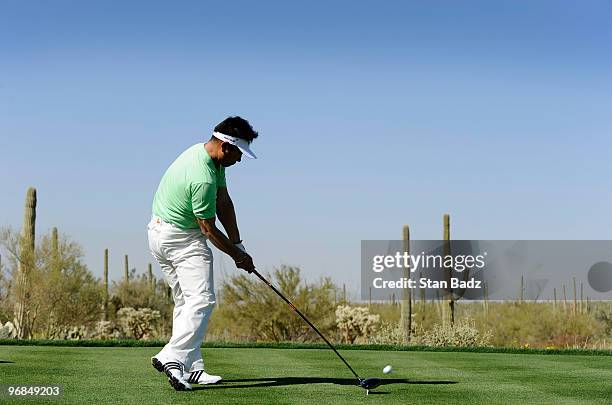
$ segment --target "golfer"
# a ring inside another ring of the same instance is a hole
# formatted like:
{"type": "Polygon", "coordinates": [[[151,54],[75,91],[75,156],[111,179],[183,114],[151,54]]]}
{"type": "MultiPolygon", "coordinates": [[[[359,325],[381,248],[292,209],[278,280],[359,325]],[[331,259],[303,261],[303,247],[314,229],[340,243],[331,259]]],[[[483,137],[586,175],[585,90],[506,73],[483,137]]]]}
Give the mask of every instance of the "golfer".
{"type": "Polygon", "coordinates": [[[172,292],[174,303],[172,335],[169,341],[160,352],[151,359],[153,367],[168,376],[169,383],[178,391],[191,390],[191,384],[212,384],[220,381],[222,377],[206,374],[200,349],[215,302],[213,275],[213,257],[208,241],[235,261],[236,266],[249,272],[255,269],[252,259],[243,246],[237,224],[234,207],[226,186],[225,169],[241,161],[242,155],[256,159],[249,145],[259,135],[246,120],[236,116],[227,118],[216,126],[208,142],[193,145],[181,154],[169,167],[162,178],[154,197],[152,211],[153,215],[148,227],[148,238],[150,251],[157,261],[172,292]],[[226,233],[221,232],[216,225],[217,215],[226,233]]]}

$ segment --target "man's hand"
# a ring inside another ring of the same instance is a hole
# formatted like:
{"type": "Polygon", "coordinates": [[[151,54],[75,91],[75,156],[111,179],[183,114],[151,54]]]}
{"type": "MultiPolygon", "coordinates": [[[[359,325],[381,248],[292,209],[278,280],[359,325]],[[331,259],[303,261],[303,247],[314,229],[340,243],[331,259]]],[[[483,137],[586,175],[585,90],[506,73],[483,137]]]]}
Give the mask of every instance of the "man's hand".
{"type": "Polygon", "coordinates": [[[235,259],[235,263],[236,267],[240,268],[250,273],[255,270],[255,267],[251,256],[245,252],[242,252],[244,253],[235,259]]]}

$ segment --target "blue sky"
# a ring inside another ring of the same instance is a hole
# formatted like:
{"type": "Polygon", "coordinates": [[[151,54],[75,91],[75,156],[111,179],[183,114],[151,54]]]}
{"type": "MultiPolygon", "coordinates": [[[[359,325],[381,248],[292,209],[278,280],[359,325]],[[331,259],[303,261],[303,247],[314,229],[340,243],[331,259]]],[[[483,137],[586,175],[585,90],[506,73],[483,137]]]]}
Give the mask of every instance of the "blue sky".
{"type": "MultiPolygon", "coordinates": [[[[228,170],[228,187],[236,205],[243,238],[259,267],[268,270],[281,264],[299,265],[310,280],[327,274],[357,293],[360,240],[400,238],[402,224],[409,223],[415,239],[439,239],[443,212],[451,213],[454,239],[610,239],[612,120],[612,6],[610,2],[540,1],[306,2],[148,2],[0,1],[0,225],[20,226],[26,187],[38,188],[38,230],[46,233],[53,225],[84,246],[86,263],[96,275],[101,275],[103,249],[110,248],[112,277],[119,278],[125,253],[140,272],[150,263],[145,230],[153,194],[164,170],[182,150],[209,137],[213,126],[228,115],[242,115],[262,134],[253,146],[260,159],[244,162],[228,170]]],[[[229,258],[224,259],[225,272],[233,274],[229,258]]]]}

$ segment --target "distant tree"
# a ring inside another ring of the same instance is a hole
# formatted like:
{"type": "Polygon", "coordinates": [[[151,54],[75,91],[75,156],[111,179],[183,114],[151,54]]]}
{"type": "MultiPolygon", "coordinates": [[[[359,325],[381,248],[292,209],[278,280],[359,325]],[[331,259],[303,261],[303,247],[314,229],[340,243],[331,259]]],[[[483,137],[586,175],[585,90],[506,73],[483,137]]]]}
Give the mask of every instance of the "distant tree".
{"type": "MultiPolygon", "coordinates": [[[[241,274],[228,279],[221,288],[223,301],[217,318],[220,322],[224,322],[223,328],[234,328],[233,334],[237,332],[250,339],[272,341],[311,341],[320,339],[299,316],[266,285],[254,277],[241,274]]],[[[333,294],[335,287],[329,278],[325,278],[316,283],[306,283],[301,280],[299,267],[283,266],[279,269],[275,269],[272,275],[271,280],[287,298],[293,302],[319,329],[325,333],[334,329],[334,309],[333,294]]]]}
{"type": "Polygon", "coordinates": [[[4,323],[8,321],[12,320],[14,304],[11,299],[11,281],[9,276],[6,272],[6,265],[2,260],[4,256],[0,255],[0,323],[4,323]]]}
{"type": "MultiPolygon", "coordinates": [[[[80,246],[66,237],[58,238],[53,231],[50,235],[43,235],[35,249],[34,264],[29,272],[27,291],[28,300],[27,305],[29,328],[29,337],[53,338],[62,336],[67,329],[74,326],[93,326],[101,316],[102,286],[82,262],[82,250],[80,246]]],[[[20,236],[9,228],[5,228],[0,234],[0,243],[10,255],[11,279],[15,280],[19,273],[19,264],[21,259],[20,236]]]]}

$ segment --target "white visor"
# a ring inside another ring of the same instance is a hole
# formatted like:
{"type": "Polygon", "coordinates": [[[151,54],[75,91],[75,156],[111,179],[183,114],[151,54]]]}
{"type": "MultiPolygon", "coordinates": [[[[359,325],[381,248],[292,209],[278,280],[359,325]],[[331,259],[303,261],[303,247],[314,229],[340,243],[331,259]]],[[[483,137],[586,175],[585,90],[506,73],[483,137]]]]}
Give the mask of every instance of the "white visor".
{"type": "Polygon", "coordinates": [[[221,133],[217,132],[213,132],[213,136],[223,141],[225,141],[239,148],[243,154],[250,158],[255,159],[257,158],[251,150],[247,141],[241,138],[234,137],[221,133]]]}

